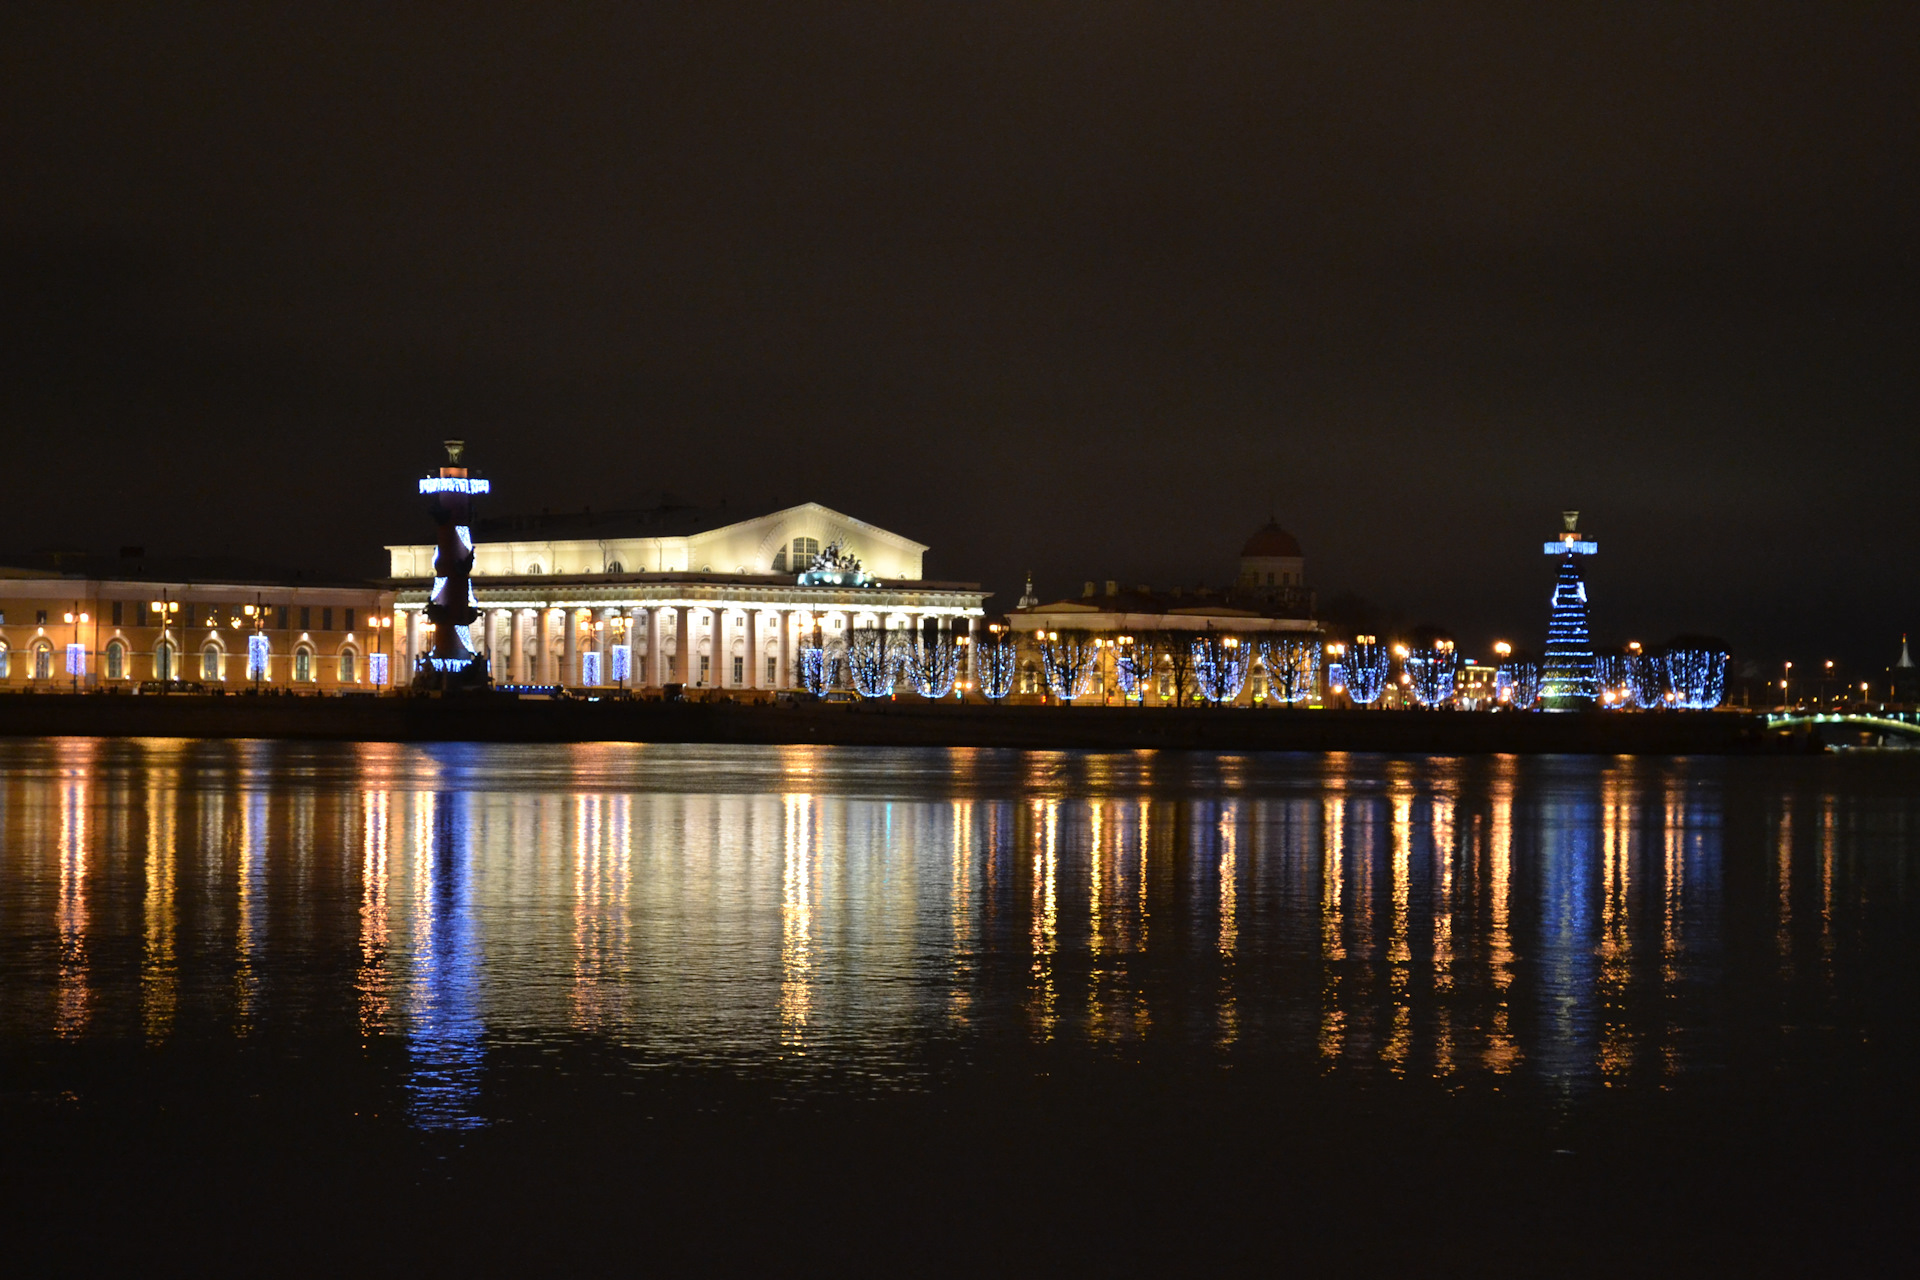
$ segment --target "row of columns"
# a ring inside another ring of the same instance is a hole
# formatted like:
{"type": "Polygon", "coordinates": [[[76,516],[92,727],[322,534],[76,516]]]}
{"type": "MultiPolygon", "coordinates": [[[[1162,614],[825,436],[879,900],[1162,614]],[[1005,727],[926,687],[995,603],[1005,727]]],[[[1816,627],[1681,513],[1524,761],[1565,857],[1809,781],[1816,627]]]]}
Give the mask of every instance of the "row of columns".
{"type": "MultiPolygon", "coordinates": [[[[561,607],[484,610],[472,630],[475,647],[487,656],[494,680],[503,684],[581,684],[581,612],[591,612],[584,624],[598,623],[591,647],[603,653],[600,683],[613,685],[610,653],[616,642],[630,646],[629,688],[679,683],[692,687],[782,689],[791,687],[795,641],[792,608],[681,605],[583,611],[561,607]],[[776,639],[771,681],[766,670],[765,629],[771,625],[776,639]],[[707,654],[699,653],[695,627],[700,614],[707,615],[707,654]],[[737,681],[732,666],[734,634],[743,640],[744,660],[737,681]],[[661,614],[672,613],[673,645],[669,648],[661,614]],[[745,623],[736,631],[727,626],[727,618],[743,613],[745,623]]],[[[411,671],[429,635],[419,609],[405,610],[404,654],[396,654],[397,675],[411,671]]],[[[907,613],[916,642],[924,633],[927,613],[907,613]]],[[[952,617],[939,614],[938,625],[943,634],[951,629],[952,617]]],[[[866,612],[857,609],[834,611],[847,614],[866,612]]]]}

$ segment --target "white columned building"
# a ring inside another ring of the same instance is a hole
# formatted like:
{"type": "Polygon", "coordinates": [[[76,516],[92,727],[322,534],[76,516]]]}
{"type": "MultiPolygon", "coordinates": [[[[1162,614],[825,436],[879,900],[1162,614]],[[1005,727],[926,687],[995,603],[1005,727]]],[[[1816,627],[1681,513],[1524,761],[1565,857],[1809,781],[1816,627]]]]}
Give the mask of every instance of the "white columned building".
{"type": "MultiPolygon", "coordinates": [[[[921,576],[926,545],[812,502],[744,521],[683,507],[476,519],[473,585],[486,618],[486,646],[496,684],[578,685],[583,651],[599,651],[599,684],[615,684],[610,649],[617,642],[632,646],[628,687],[684,686],[749,691],[794,688],[798,653],[809,644],[843,652],[848,630],[864,625],[913,630],[912,646],[919,647],[929,619],[945,639],[982,617],[985,594],[976,583],[929,581],[921,576]],[[816,558],[834,546],[846,559],[817,572],[816,558]],[[616,618],[628,619],[624,634],[616,637],[616,618]]],[[[434,546],[411,544],[387,547],[409,654],[418,652],[417,638],[431,578],[434,546]]],[[[408,680],[411,661],[396,664],[396,683],[408,680]]]]}

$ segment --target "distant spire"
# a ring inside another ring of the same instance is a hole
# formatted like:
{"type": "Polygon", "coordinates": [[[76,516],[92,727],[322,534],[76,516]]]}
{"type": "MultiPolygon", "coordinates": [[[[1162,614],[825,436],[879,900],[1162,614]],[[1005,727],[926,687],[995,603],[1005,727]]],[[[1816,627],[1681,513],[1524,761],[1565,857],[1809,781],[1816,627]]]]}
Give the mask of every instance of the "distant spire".
{"type": "Polygon", "coordinates": [[[1025,590],[1018,604],[1019,609],[1028,609],[1036,607],[1039,602],[1034,593],[1032,572],[1028,571],[1026,577],[1025,590]]]}
{"type": "Polygon", "coordinates": [[[1902,639],[1902,650],[1899,660],[1895,663],[1896,668],[1911,669],[1916,666],[1909,653],[1907,635],[1903,632],[1902,639]]]}

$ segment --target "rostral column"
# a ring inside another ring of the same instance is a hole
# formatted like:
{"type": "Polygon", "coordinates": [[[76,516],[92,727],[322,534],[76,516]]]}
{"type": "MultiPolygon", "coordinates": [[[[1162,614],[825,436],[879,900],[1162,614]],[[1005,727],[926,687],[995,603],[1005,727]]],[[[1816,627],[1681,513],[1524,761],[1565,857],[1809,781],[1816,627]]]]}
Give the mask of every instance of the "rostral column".
{"type": "Polygon", "coordinates": [[[471,534],[472,497],[489,492],[489,481],[471,477],[464,463],[464,440],[446,440],[447,464],[419,482],[420,493],[428,496],[427,511],[438,527],[433,586],[424,613],[433,626],[432,647],[419,658],[414,680],[416,687],[446,690],[484,689],[489,685],[488,660],[474,651],[470,627],[481,616],[470,580],[475,557],[471,534]]]}

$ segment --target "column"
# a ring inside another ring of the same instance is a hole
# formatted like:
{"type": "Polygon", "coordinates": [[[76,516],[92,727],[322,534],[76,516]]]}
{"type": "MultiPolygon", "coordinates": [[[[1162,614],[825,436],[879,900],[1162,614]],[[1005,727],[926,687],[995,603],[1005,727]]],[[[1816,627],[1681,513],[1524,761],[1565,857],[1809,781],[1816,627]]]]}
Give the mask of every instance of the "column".
{"type": "Polygon", "coordinates": [[[547,684],[556,683],[554,648],[554,616],[557,611],[549,606],[538,610],[536,616],[538,654],[536,660],[537,672],[536,683],[547,684]]]}
{"type": "Polygon", "coordinates": [[[764,660],[759,650],[759,610],[750,608],[746,612],[745,642],[747,655],[745,665],[745,688],[756,689],[763,687],[765,683],[763,667],[764,660]]]}
{"type": "Polygon", "coordinates": [[[778,610],[778,659],[775,686],[782,689],[792,688],[794,684],[791,661],[793,643],[792,630],[792,609],[778,610]]]}
{"type": "MultiPolygon", "coordinates": [[[[406,613],[406,658],[403,672],[395,674],[395,684],[403,683],[399,676],[404,674],[406,684],[411,684],[419,653],[421,610],[409,609],[406,613]]],[[[291,654],[291,645],[287,651],[291,654]]]]}
{"type": "Polygon", "coordinates": [[[580,621],[574,608],[569,607],[561,611],[563,667],[557,682],[564,685],[579,685],[578,640],[580,621]]]}
{"type": "Polygon", "coordinates": [[[659,621],[660,610],[656,607],[644,608],[645,621],[646,657],[646,678],[638,683],[655,686],[665,683],[665,668],[661,645],[659,621]]]}
{"type": "Polygon", "coordinates": [[[677,608],[676,621],[676,669],[673,674],[676,681],[691,688],[697,672],[697,663],[695,659],[690,607],[682,605],[677,608]]]}

